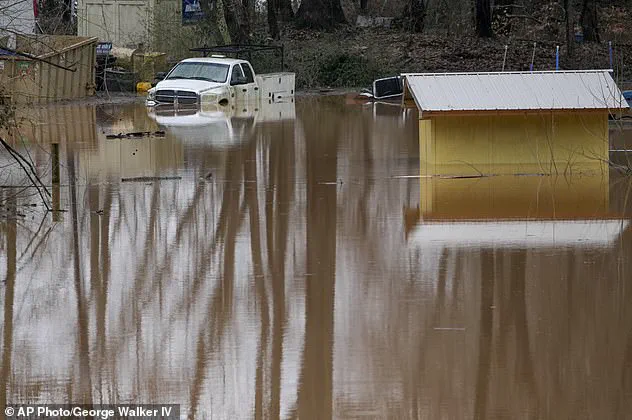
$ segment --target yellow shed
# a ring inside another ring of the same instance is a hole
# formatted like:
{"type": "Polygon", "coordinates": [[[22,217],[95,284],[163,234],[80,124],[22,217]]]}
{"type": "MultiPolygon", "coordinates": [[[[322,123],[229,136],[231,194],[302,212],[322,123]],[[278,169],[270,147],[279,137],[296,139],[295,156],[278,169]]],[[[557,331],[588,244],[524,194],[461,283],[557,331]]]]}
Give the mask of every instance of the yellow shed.
{"type": "Polygon", "coordinates": [[[628,106],[607,69],[582,71],[404,74],[404,101],[415,104],[419,111],[420,162],[422,175],[549,174],[603,170],[608,158],[608,115],[628,106]]]}

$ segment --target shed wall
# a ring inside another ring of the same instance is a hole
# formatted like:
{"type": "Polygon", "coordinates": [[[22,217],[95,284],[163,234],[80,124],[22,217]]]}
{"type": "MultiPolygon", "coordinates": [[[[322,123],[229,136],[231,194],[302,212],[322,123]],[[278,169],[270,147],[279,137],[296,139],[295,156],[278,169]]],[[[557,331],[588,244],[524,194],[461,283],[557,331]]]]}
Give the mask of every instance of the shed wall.
{"type": "Polygon", "coordinates": [[[41,104],[59,100],[76,99],[94,95],[96,48],[96,41],[85,43],[77,48],[73,48],[59,54],[46,57],[47,61],[65,67],[76,67],[76,72],[68,71],[43,62],[20,57],[7,57],[0,59],[4,63],[0,68],[0,84],[4,86],[7,93],[15,103],[30,103],[41,104]]]}
{"type": "Polygon", "coordinates": [[[558,174],[588,170],[602,171],[608,158],[608,131],[607,112],[593,112],[564,113],[550,112],[535,114],[461,116],[439,116],[429,119],[422,119],[419,124],[421,175],[529,174],[537,173],[558,174]]]}

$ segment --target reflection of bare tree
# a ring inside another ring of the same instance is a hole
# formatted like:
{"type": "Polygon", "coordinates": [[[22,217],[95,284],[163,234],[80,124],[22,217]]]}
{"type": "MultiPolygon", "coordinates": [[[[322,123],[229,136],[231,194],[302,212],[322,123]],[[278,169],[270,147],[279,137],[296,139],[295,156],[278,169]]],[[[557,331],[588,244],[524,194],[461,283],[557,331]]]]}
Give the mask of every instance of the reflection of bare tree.
{"type": "Polygon", "coordinates": [[[517,363],[518,373],[526,385],[529,397],[536,398],[535,382],[527,316],[526,285],[526,263],[527,265],[526,251],[518,251],[512,260],[512,265],[513,269],[510,277],[511,285],[510,291],[511,291],[512,308],[516,334],[517,363]]]}
{"type": "MultiPolygon", "coordinates": [[[[333,418],[333,361],[334,299],[336,264],[337,167],[337,145],[338,139],[337,126],[318,131],[306,130],[307,191],[306,296],[305,344],[301,374],[301,384],[298,397],[298,417],[302,419],[316,418],[320,419],[333,418]]],[[[306,118],[313,118],[317,121],[322,115],[307,115],[306,118]]]]}
{"type": "MultiPolygon", "coordinates": [[[[96,293],[96,355],[97,359],[96,368],[98,391],[102,390],[104,385],[102,376],[106,367],[106,321],[110,273],[110,255],[109,236],[111,205],[111,188],[108,184],[104,191],[104,202],[103,207],[100,206],[99,193],[98,189],[90,195],[90,207],[92,211],[104,210],[101,216],[91,214],[91,221],[90,225],[91,233],[91,276],[93,280],[94,293],[96,293]]],[[[103,395],[100,395],[100,400],[103,401],[103,395]]]]}
{"type": "MultiPolygon", "coordinates": [[[[5,291],[4,296],[3,331],[3,340],[2,363],[0,370],[0,407],[6,407],[9,382],[11,377],[13,340],[13,328],[14,306],[16,267],[16,248],[17,244],[16,237],[17,222],[14,216],[7,221],[5,230],[6,234],[7,265],[6,278],[4,282],[5,291]]],[[[10,206],[15,206],[15,198],[5,202],[10,206]]]]}
{"type": "Polygon", "coordinates": [[[79,375],[80,379],[79,388],[79,400],[84,403],[92,403],[92,388],[89,357],[90,355],[88,331],[89,326],[87,302],[84,295],[81,272],[81,257],[80,253],[77,196],[75,165],[74,154],[72,148],[68,148],[68,157],[67,162],[71,201],[71,211],[73,238],[73,253],[74,283],[77,302],[78,338],[79,375]]]}
{"type": "MultiPolygon", "coordinates": [[[[260,308],[259,314],[260,318],[261,329],[260,333],[261,339],[257,358],[255,380],[255,408],[254,412],[256,420],[264,418],[264,386],[263,382],[264,378],[264,363],[267,353],[267,346],[269,330],[269,317],[268,298],[266,293],[264,267],[263,266],[259,208],[257,194],[257,188],[245,187],[245,197],[249,210],[251,255],[253,267],[255,287],[260,308]]],[[[247,182],[256,180],[257,176],[257,151],[256,144],[252,144],[249,148],[248,158],[244,164],[244,177],[247,182]]]]}
{"type": "Polygon", "coordinates": [[[478,353],[478,370],[476,384],[476,397],[474,409],[474,419],[483,419],[487,418],[487,410],[490,370],[491,366],[492,346],[493,301],[494,297],[494,286],[496,274],[494,264],[494,253],[490,250],[481,250],[481,287],[480,310],[480,323],[478,353]]]}
{"type": "Polygon", "coordinates": [[[237,234],[243,212],[240,208],[242,164],[241,152],[230,153],[227,163],[225,179],[228,183],[225,189],[218,225],[219,237],[223,237],[224,251],[222,273],[219,287],[215,289],[209,298],[206,317],[202,324],[209,327],[201,329],[197,340],[196,361],[196,373],[190,392],[190,418],[195,418],[201,396],[202,388],[207,372],[207,367],[210,360],[209,352],[216,349],[221,342],[232,313],[234,280],[235,252],[235,246],[237,234]]]}
{"type": "Polygon", "coordinates": [[[425,373],[425,366],[427,354],[433,338],[433,329],[439,325],[442,313],[445,309],[446,288],[447,278],[449,250],[443,249],[441,255],[439,265],[439,269],[437,285],[437,295],[435,299],[431,316],[422,328],[420,336],[424,338],[416,349],[417,353],[413,365],[408,367],[404,362],[401,368],[402,373],[407,374],[404,399],[410,404],[410,408],[409,412],[415,416],[420,412],[419,401],[422,396],[420,382],[425,373]]]}
{"type": "MultiPolygon", "coordinates": [[[[632,328],[628,328],[625,347],[621,364],[618,389],[615,395],[613,403],[616,408],[616,413],[617,418],[626,418],[630,413],[632,409],[632,328]]],[[[630,261],[629,259],[632,254],[632,225],[624,233],[621,238],[622,247],[621,252],[622,256],[627,256],[628,260],[621,262],[618,268],[621,272],[622,278],[630,278],[630,261]]],[[[621,299],[626,306],[632,298],[632,291],[630,287],[626,287],[621,293],[621,299]]],[[[632,322],[632,316],[628,316],[626,320],[628,327],[632,322]]]]}
{"type": "Polygon", "coordinates": [[[19,261],[15,291],[6,286],[4,342],[13,340],[13,348],[5,346],[2,357],[4,399],[23,382],[45,390],[67,381],[68,389],[52,388],[59,399],[81,400],[92,383],[93,401],[116,402],[133,399],[180,402],[192,417],[231,417],[235,413],[257,418],[301,418],[356,417],[355,409],[373,417],[487,418],[506,413],[566,419],[562,413],[584,414],[584,407],[599,405],[587,364],[604,372],[598,384],[606,390],[596,393],[613,399],[612,382],[618,385],[619,418],[627,415],[632,384],[632,352],[628,284],[629,231],[615,250],[541,250],[415,247],[405,235],[398,216],[411,191],[419,191],[419,180],[395,179],[393,175],[414,174],[416,133],[402,140],[387,138],[396,129],[386,117],[379,122],[366,112],[340,108],[334,101],[313,105],[308,98],[299,105],[300,126],[306,130],[306,139],[291,125],[256,130],[256,141],[230,150],[201,149],[193,173],[213,171],[213,179],[192,179],[140,185],[101,184],[86,187],[90,211],[103,210],[101,215],[82,210],[81,184],[62,190],[62,203],[70,191],[73,210],[42,243],[20,229],[18,239],[35,258],[19,261]],[[67,353],[51,360],[58,370],[45,376],[25,363],[20,346],[36,346],[28,335],[39,332],[38,319],[50,317],[69,337],[77,337],[67,353]],[[68,284],[79,315],[56,302],[37,305],[42,296],[58,287],[65,296],[68,284]],[[562,409],[545,407],[544,398],[551,394],[562,409]],[[588,395],[583,407],[568,407],[579,396],[588,395]],[[66,380],[64,364],[81,368],[66,380]],[[36,302],[20,312],[10,302],[36,302]],[[67,269],[76,271],[73,296],[67,269]],[[27,308],[35,315],[21,328],[27,308]],[[38,283],[39,290],[29,291],[28,282],[38,283]],[[598,273],[607,280],[595,282],[598,273]]]}
{"type": "MultiPolygon", "coordinates": [[[[90,213],[89,220],[90,244],[89,250],[90,254],[90,287],[92,292],[96,294],[97,302],[97,347],[99,351],[97,354],[97,367],[101,367],[102,363],[100,351],[102,345],[104,345],[105,319],[101,320],[99,317],[101,314],[99,302],[107,299],[102,293],[101,287],[102,283],[100,276],[99,263],[100,243],[99,238],[100,234],[99,223],[99,215],[96,213],[99,209],[99,191],[96,185],[92,185],[87,188],[90,213]]],[[[97,368],[95,372],[96,377],[95,382],[98,384],[96,389],[100,390],[102,385],[101,370],[97,368]]]]}
{"type": "MultiPolygon", "coordinates": [[[[160,290],[166,276],[170,275],[173,266],[177,261],[177,250],[182,244],[185,234],[195,228],[194,217],[199,209],[204,191],[203,184],[198,185],[195,190],[194,196],[181,217],[179,218],[173,243],[169,244],[166,256],[162,261],[157,261],[157,249],[153,246],[156,230],[160,215],[158,200],[160,196],[160,191],[158,183],[154,183],[151,212],[142,256],[132,282],[133,286],[126,295],[127,299],[123,303],[123,307],[132,307],[136,309],[134,317],[124,317],[121,327],[121,338],[135,329],[134,320],[140,318],[141,311],[150,304],[160,290]],[[151,276],[152,269],[150,267],[157,264],[155,277],[151,276]]],[[[119,224],[114,226],[114,231],[122,231],[120,223],[121,217],[118,217],[119,224]]],[[[118,350],[123,350],[120,345],[118,350]]],[[[122,201],[119,196],[119,203],[122,201]]],[[[200,282],[200,278],[195,278],[200,282]]]]}
{"type": "Polygon", "coordinates": [[[270,146],[268,167],[273,168],[274,178],[268,181],[272,181],[275,186],[274,191],[273,212],[267,212],[267,219],[271,222],[267,230],[268,242],[272,247],[268,249],[272,282],[273,310],[272,362],[271,373],[272,382],[271,393],[271,405],[270,414],[271,418],[279,418],[280,414],[281,394],[281,375],[282,343],[284,335],[286,319],[285,311],[286,299],[285,293],[286,281],[286,254],[290,216],[289,212],[295,183],[293,162],[294,154],[294,146],[293,131],[288,133],[284,125],[273,132],[276,136],[270,146]]]}

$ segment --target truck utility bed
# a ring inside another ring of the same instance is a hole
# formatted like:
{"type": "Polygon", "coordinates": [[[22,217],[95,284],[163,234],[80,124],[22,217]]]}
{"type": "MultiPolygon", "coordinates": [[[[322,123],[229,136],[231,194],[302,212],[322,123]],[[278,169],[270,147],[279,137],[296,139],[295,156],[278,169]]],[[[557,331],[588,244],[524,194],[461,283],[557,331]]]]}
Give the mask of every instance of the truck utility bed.
{"type": "Polygon", "coordinates": [[[276,100],[281,98],[294,96],[295,78],[295,74],[288,72],[278,72],[274,73],[269,73],[259,74],[254,76],[260,91],[260,95],[261,99],[276,100]]]}

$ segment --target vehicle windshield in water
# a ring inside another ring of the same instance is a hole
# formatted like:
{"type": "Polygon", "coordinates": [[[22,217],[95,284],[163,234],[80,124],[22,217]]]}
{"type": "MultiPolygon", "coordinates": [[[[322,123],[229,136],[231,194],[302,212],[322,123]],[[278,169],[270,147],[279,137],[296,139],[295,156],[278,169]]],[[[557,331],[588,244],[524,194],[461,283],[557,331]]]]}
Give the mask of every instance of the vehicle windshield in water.
{"type": "Polygon", "coordinates": [[[194,62],[182,62],[175,67],[166,79],[183,79],[202,80],[220,83],[224,83],[227,79],[229,67],[228,65],[216,63],[194,62]]]}

